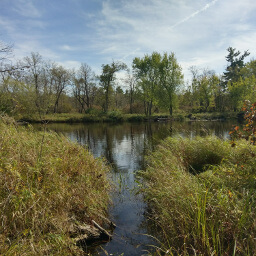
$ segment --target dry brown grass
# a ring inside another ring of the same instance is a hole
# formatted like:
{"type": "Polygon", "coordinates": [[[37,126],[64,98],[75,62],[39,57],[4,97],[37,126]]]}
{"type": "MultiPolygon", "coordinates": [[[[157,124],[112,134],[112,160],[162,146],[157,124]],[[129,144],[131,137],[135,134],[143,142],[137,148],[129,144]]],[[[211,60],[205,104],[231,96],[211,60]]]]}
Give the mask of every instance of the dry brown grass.
{"type": "Polygon", "coordinates": [[[107,177],[108,168],[102,159],[95,159],[90,152],[78,144],[72,143],[65,137],[51,132],[35,132],[32,127],[19,127],[13,122],[5,118],[1,118],[0,125],[0,238],[0,255],[69,255],[74,254],[78,255],[81,251],[75,246],[68,234],[69,225],[73,221],[82,222],[88,222],[91,217],[101,224],[101,215],[105,216],[109,200],[109,193],[110,186],[107,177]]]}

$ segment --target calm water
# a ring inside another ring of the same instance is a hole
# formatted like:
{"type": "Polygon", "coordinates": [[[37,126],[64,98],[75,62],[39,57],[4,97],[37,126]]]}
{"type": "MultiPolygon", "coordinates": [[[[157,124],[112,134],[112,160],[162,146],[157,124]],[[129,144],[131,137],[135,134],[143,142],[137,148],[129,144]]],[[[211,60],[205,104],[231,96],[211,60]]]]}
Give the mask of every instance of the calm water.
{"type": "Polygon", "coordinates": [[[147,246],[155,244],[155,240],[144,234],[150,234],[157,237],[156,233],[152,234],[152,230],[148,226],[144,216],[147,206],[143,199],[142,195],[137,195],[133,192],[136,187],[136,171],[144,168],[144,157],[147,151],[153,150],[160,140],[168,136],[181,136],[185,137],[204,136],[208,134],[214,134],[224,139],[228,138],[228,133],[235,122],[166,122],[155,122],[152,123],[94,124],[48,124],[48,128],[59,133],[61,132],[72,140],[86,146],[91,150],[95,157],[100,157],[104,156],[112,166],[111,178],[116,185],[116,189],[112,192],[112,198],[113,204],[110,208],[109,213],[110,219],[117,225],[113,235],[113,240],[106,244],[101,245],[93,250],[93,255],[120,255],[123,253],[128,256],[147,255],[147,251],[152,247],[147,246]]]}

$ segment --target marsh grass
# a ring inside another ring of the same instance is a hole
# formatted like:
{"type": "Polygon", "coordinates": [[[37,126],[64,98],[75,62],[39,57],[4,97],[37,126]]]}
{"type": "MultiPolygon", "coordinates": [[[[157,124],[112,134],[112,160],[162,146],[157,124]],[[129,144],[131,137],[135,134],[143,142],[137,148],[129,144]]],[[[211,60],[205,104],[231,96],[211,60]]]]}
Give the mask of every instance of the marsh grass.
{"type": "Polygon", "coordinates": [[[49,114],[42,117],[36,116],[37,115],[26,117],[18,117],[18,120],[23,121],[30,123],[49,123],[47,122],[56,123],[79,123],[100,122],[121,122],[125,121],[134,122],[140,122],[145,120],[145,116],[143,115],[131,114],[123,114],[119,111],[111,111],[107,113],[92,111],[84,114],[76,113],[69,113],[53,114],[49,114]]]}
{"type": "Polygon", "coordinates": [[[236,147],[232,148],[229,142],[213,137],[191,139],[171,138],[166,139],[148,159],[148,167],[141,173],[143,180],[142,188],[149,203],[151,211],[150,217],[157,223],[159,230],[159,237],[162,242],[160,249],[156,250],[156,255],[176,255],[255,255],[256,251],[255,198],[256,181],[255,177],[256,169],[256,148],[245,141],[238,142],[236,147]]]}
{"type": "MultiPolygon", "coordinates": [[[[189,115],[185,112],[181,112],[177,111],[171,118],[168,113],[155,113],[151,116],[147,116],[144,114],[128,114],[118,110],[109,111],[107,114],[102,111],[97,109],[89,109],[84,113],[64,113],[48,114],[41,116],[35,114],[33,115],[25,116],[19,115],[15,116],[16,120],[22,121],[30,123],[46,123],[50,122],[59,123],[79,123],[102,122],[133,122],[154,121],[158,118],[166,118],[171,120],[180,121],[190,120],[186,117],[189,115]]],[[[236,119],[236,113],[198,113],[191,115],[197,120],[201,120],[236,119]]]]}
{"type": "Polygon", "coordinates": [[[69,235],[69,228],[72,223],[88,223],[92,217],[97,223],[102,223],[102,216],[106,215],[107,206],[109,202],[109,193],[110,186],[107,177],[108,169],[102,159],[95,159],[90,152],[78,144],[72,143],[65,137],[52,132],[39,132],[30,127],[19,127],[10,119],[1,117],[0,124],[0,247],[0,255],[78,255],[83,253],[74,243],[69,235]]]}

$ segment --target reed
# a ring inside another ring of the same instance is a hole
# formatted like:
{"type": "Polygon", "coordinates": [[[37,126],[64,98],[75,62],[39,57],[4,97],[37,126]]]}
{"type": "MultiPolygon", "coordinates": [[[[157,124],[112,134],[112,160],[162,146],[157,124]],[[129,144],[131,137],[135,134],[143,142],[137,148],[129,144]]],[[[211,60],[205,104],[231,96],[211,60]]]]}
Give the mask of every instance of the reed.
{"type": "Polygon", "coordinates": [[[156,151],[149,156],[146,170],[141,172],[143,179],[141,190],[145,193],[151,212],[149,216],[157,224],[159,237],[162,242],[159,251],[164,251],[166,255],[255,255],[256,251],[255,237],[256,233],[255,219],[256,215],[255,202],[256,196],[255,192],[256,184],[255,176],[256,170],[256,148],[245,141],[238,141],[236,147],[231,147],[229,142],[214,137],[192,139],[176,138],[168,138],[160,145],[156,151]]]}
{"type": "Polygon", "coordinates": [[[88,223],[92,218],[99,223],[103,221],[101,216],[106,216],[107,206],[109,202],[109,195],[110,184],[107,176],[108,168],[102,159],[95,159],[90,152],[78,144],[72,143],[65,137],[52,132],[36,132],[31,126],[25,127],[20,127],[10,119],[2,117],[0,123],[0,221],[1,225],[0,234],[0,255],[84,255],[69,236],[69,228],[72,222],[81,223],[88,223]]]}

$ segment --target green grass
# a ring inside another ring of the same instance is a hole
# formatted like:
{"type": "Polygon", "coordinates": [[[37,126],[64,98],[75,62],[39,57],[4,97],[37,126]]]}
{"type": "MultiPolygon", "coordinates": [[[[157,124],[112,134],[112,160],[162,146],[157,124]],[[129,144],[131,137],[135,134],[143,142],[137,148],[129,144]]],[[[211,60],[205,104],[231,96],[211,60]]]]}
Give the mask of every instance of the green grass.
{"type": "Polygon", "coordinates": [[[194,117],[198,120],[222,120],[233,119],[237,119],[238,112],[207,112],[205,113],[194,113],[193,112],[192,117],[194,117]]]}
{"type": "Polygon", "coordinates": [[[31,123],[49,123],[47,122],[54,123],[76,123],[97,122],[121,122],[125,121],[130,122],[138,122],[145,121],[146,119],[145,115],[135,114],[122,114],[121,112],[117,111],[111,111],[107,113],[108,114],[101,112],[93,112],[85,114],[73,113],[52,114],[44,115],[41,119],[39,116],[21,117],[18,118],[19,121],[23,121],[31,123]]]}
{"type": "Polygon", "coordinates": [[[107,177],[108,168],[102,159],[95,159],[90,152],[78,144],[72,143],[63,136],[50,132],[37,132],[31,127],[19,127],[10,119],[1,117],[0,124],[0,224],[0,255],[84,255],[69,236],[69,227],[74,223],[88,223],[91,218],[100,224],[103,222],[102,217],[106,215],[109,198],[110,183],[107,177]]]}
{"type": "MultiPolygon", "coordinates": [[[[118,110],[110,111],[107,113],[98,110],[90,109],[85,114],[77,113],[67,113],[47,114],[40,117],[36,114],[32,116],[19,116],[21,115],[16,116],[16,120],[32,123],[40,123],[44,122],[45,123],[49,122],[60,123],[75,123],[98,122],[132,122],[153,121],[157,118],[168,118],[175,121],[182,121],[189,120],[188,113],[184,112],[178,111],[173,114],[172,118],[170,118],[169,113],[155,113],[149,117],[143,114],[125,114],[118,110]]],[[[231,113],[197,113],[192,115],[192,118],[195,118],[195,120],[216,120],[237,119],[237,113],[229,112],[231,113]]]]}
{"type": "Polygon", "coordinates": [[[239,141],[234,149],[228,141],[223,141],[215,137],[191,139],[171,138],[166,139],[148,159],[148,168],[140,174],[144,178],[140,188],[145,194],[151,210],[150,217],[157,225],[159,238],[163,243],[157,251],[156,255],[187,255],[255,255],[256,251],[256,227],[255,223],[256,215],[255,193],[256,185],[256,147],[251,146],[245,141],[239,141]]]}

